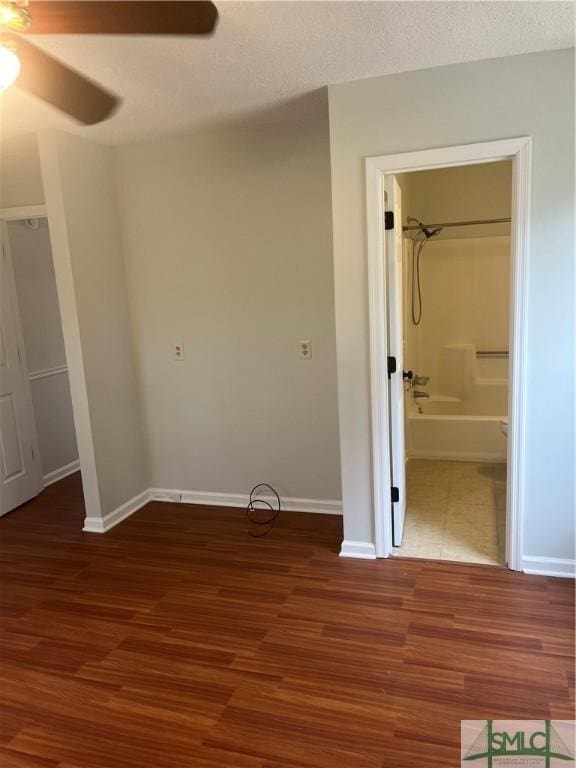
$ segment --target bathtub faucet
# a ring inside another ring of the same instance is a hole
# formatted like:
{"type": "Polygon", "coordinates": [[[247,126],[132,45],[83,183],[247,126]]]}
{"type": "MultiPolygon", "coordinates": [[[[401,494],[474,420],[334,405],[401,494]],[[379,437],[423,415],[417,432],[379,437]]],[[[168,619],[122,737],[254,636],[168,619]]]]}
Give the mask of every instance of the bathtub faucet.
{"type": "Polygon", "coordinates": [[[413,390],[413,397],[416,399],[425,398],[429,398],[430,394],[427,392],[417,390],[413,390]]]}

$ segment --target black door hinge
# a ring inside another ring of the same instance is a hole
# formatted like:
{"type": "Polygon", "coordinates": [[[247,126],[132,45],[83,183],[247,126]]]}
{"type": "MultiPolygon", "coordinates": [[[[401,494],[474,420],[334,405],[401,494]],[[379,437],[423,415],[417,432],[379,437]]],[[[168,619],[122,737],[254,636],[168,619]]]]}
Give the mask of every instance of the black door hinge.
{"type": "Polygon", "coordinates": [[[396,373],[397,369],[397,364],[396,357],[391,356],[387,356],[387,368],[388,378],[390,378],[392,373],[396,373]]]}
{"type": "Polygon", "coordinates": [[[395,503],[399,502],[399,488],[392,485],[391,490],[391,500],[394,504],[395,503]]]}
{"type": "Polygon", "coordinates": [[[386,211],[384,216],[385,230],[390,230],[394,229],[394,212],[392,211],[386,211]]]}

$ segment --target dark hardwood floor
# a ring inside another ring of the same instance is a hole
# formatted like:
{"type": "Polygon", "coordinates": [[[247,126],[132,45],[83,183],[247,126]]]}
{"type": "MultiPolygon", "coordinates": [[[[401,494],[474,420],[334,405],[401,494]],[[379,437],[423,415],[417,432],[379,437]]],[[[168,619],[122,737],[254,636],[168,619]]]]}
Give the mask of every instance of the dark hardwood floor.
{"type": "Polygon", "coordinates": [[[64,480],[0,521],[2,568],[2,608],[0,765],[4,768],[305,768],[439,767],[459,766],[460,719],[573,717],[573,582],[512,573],[500,568],[418,560],[357,561],[338,558],[342,521],[332,516],[283,513],[269,538],[255,540],[247,536],[243,511],[152,503],[105,535],[82,533],[82,499],[79,475],[64,480]]]}

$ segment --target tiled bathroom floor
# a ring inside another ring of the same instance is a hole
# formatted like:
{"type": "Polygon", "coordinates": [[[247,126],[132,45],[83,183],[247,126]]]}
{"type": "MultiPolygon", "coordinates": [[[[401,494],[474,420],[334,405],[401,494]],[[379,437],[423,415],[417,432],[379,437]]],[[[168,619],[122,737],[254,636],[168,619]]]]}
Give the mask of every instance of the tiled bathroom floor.
{"type": "Polygon", "coordinates": [[[416,557],[501,565],[505,563],[505,543],[506,465],[500,464],[422,460],[410,460],[407,466],[407,510],[402,546],[394,549],[395,556],[416,557]]]}

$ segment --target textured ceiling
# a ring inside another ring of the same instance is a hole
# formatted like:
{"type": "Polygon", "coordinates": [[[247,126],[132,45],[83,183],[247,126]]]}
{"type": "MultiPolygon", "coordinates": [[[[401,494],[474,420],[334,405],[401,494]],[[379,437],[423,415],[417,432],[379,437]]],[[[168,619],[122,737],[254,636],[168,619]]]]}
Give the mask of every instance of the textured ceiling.
{"type": "Polygon", "coordinates": [[[264,123],[303,119],[324,108],[325,96],[319,89],[328,84],[453,63],[573,46],[575,3],[569,2],[289,2],[217,2],[221,17],[215,35],[210,39],[83,36],[34,38],[38,45],[119,94],[124,100],[120,110],[107,122],[91,128],[83,128],[14,87],[5,94],[2,106],[2,136],[29,132],[47,124],[78,132],[103,142],[116,144],[212,127],[218,124],[264,123]]]}

